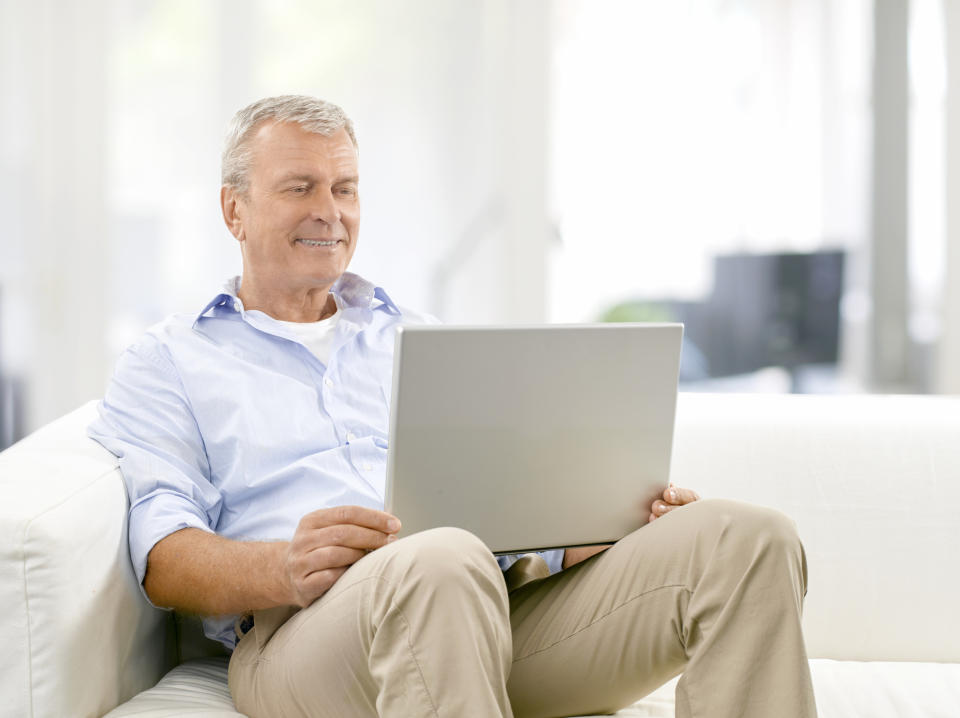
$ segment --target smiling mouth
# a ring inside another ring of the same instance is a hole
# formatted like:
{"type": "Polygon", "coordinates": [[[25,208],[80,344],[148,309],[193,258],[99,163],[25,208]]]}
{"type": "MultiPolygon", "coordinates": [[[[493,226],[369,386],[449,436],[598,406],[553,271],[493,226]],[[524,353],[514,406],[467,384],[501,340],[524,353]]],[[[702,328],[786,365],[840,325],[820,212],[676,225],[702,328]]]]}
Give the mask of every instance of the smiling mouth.
{"type": "Polygon", "coordinates": [[[332,247],[344,241],[340,239],[318,240],[306,239],[302,238],[297,238],[294,242],[310,247],[332,247]]]}

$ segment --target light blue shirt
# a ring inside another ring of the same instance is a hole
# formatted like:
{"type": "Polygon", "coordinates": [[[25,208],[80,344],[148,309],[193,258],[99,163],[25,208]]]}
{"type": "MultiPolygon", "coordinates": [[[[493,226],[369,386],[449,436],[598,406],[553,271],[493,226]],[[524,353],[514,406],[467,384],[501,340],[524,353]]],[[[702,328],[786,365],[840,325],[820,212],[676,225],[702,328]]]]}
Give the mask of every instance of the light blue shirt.
{"type": "MultiPolygon", "coordinates": [[[[237,295],[238,279],[231,280],[197,315],[175,315],[153,327],[120,357],[97,418],[89,428],[89,435],[118,457],[130,499],[129,548],[136,575],[142,586],[149,551],[161,538],[188,526],[238,540],[290,540],[302,516],[313,510],[351,504],[383,510],[395,329],[402,323],[433,323],[433,318],[398,307],[382,289],[348,272],[333,287],[341,308],[326,366],[284,325],[258,310],[246,310],[237,295]]],[[[205,634],[231,647],[235,644],[234,615],[205,618],[205,634]]],[[[543,553],[552,573],[561,569],[562,550],[543,553]]],[[[506,568],[515,558],[500,557],[501,567],[506,568]]]]}

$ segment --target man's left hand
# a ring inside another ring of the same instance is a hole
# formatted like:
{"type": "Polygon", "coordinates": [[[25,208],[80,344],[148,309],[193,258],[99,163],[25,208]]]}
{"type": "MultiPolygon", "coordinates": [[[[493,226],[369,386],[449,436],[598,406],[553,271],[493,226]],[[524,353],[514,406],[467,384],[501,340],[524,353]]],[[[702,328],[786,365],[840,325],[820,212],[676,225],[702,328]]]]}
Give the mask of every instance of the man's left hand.
{"type": "Polygon", "coordinates": [[[663,492],[662,498],[655,500],[651,505],[648,520],[651,522],[677,508],[700,499],[700,497],[695,491],[688,489],[676,487],[671,484],[663,492]]]}

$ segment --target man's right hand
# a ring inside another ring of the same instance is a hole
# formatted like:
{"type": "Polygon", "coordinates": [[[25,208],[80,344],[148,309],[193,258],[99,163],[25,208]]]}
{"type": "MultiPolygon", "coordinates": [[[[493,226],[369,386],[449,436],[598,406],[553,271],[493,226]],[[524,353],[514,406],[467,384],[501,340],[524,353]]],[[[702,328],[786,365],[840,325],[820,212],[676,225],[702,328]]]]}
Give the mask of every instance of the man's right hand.
{"type": "Polygon", "coordinates": [[[158,541],[149,554],[143,586],[154,604],[200,615],[229,615],[285,605],[307,606],[328,590],[350,566],[369,552],[385,545],[395,539],[400,526],[396,518],[384,512],[356,506],[345,506],[315,511],[303,517],[291,541],[237,541],[195,528],[181,529],[158,541]]]}
{"type": "Polygon", "coordinates": [[[285,576],[289,587],[291,605],[306,607],[329,590],[350,566],[368,553],[395,540],[401,524],[397,518],[385,512],[358,506],[342,506],[314,511],[304,516],[286,550],[284,561],[285,576]]]}

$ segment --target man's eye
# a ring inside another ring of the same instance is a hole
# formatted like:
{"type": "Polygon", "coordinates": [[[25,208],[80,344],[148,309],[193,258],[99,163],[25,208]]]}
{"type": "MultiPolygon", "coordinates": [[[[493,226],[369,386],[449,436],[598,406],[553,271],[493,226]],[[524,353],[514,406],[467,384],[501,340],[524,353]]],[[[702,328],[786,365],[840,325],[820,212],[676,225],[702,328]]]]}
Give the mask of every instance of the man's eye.
{"type": "Polygon", "coordinates": [[[290,191],[293,193],[297,194],[301,194],[306,193],[308,188],[305,186],[295,186],[297,187],[292,187],[290,191]]]}
{"type": "Polygon", "coordinates": [[[354,196],[356,193],[356,188],[352,187],[342,187],[338,189],[338,193],[343,196],[354,196]]]}

